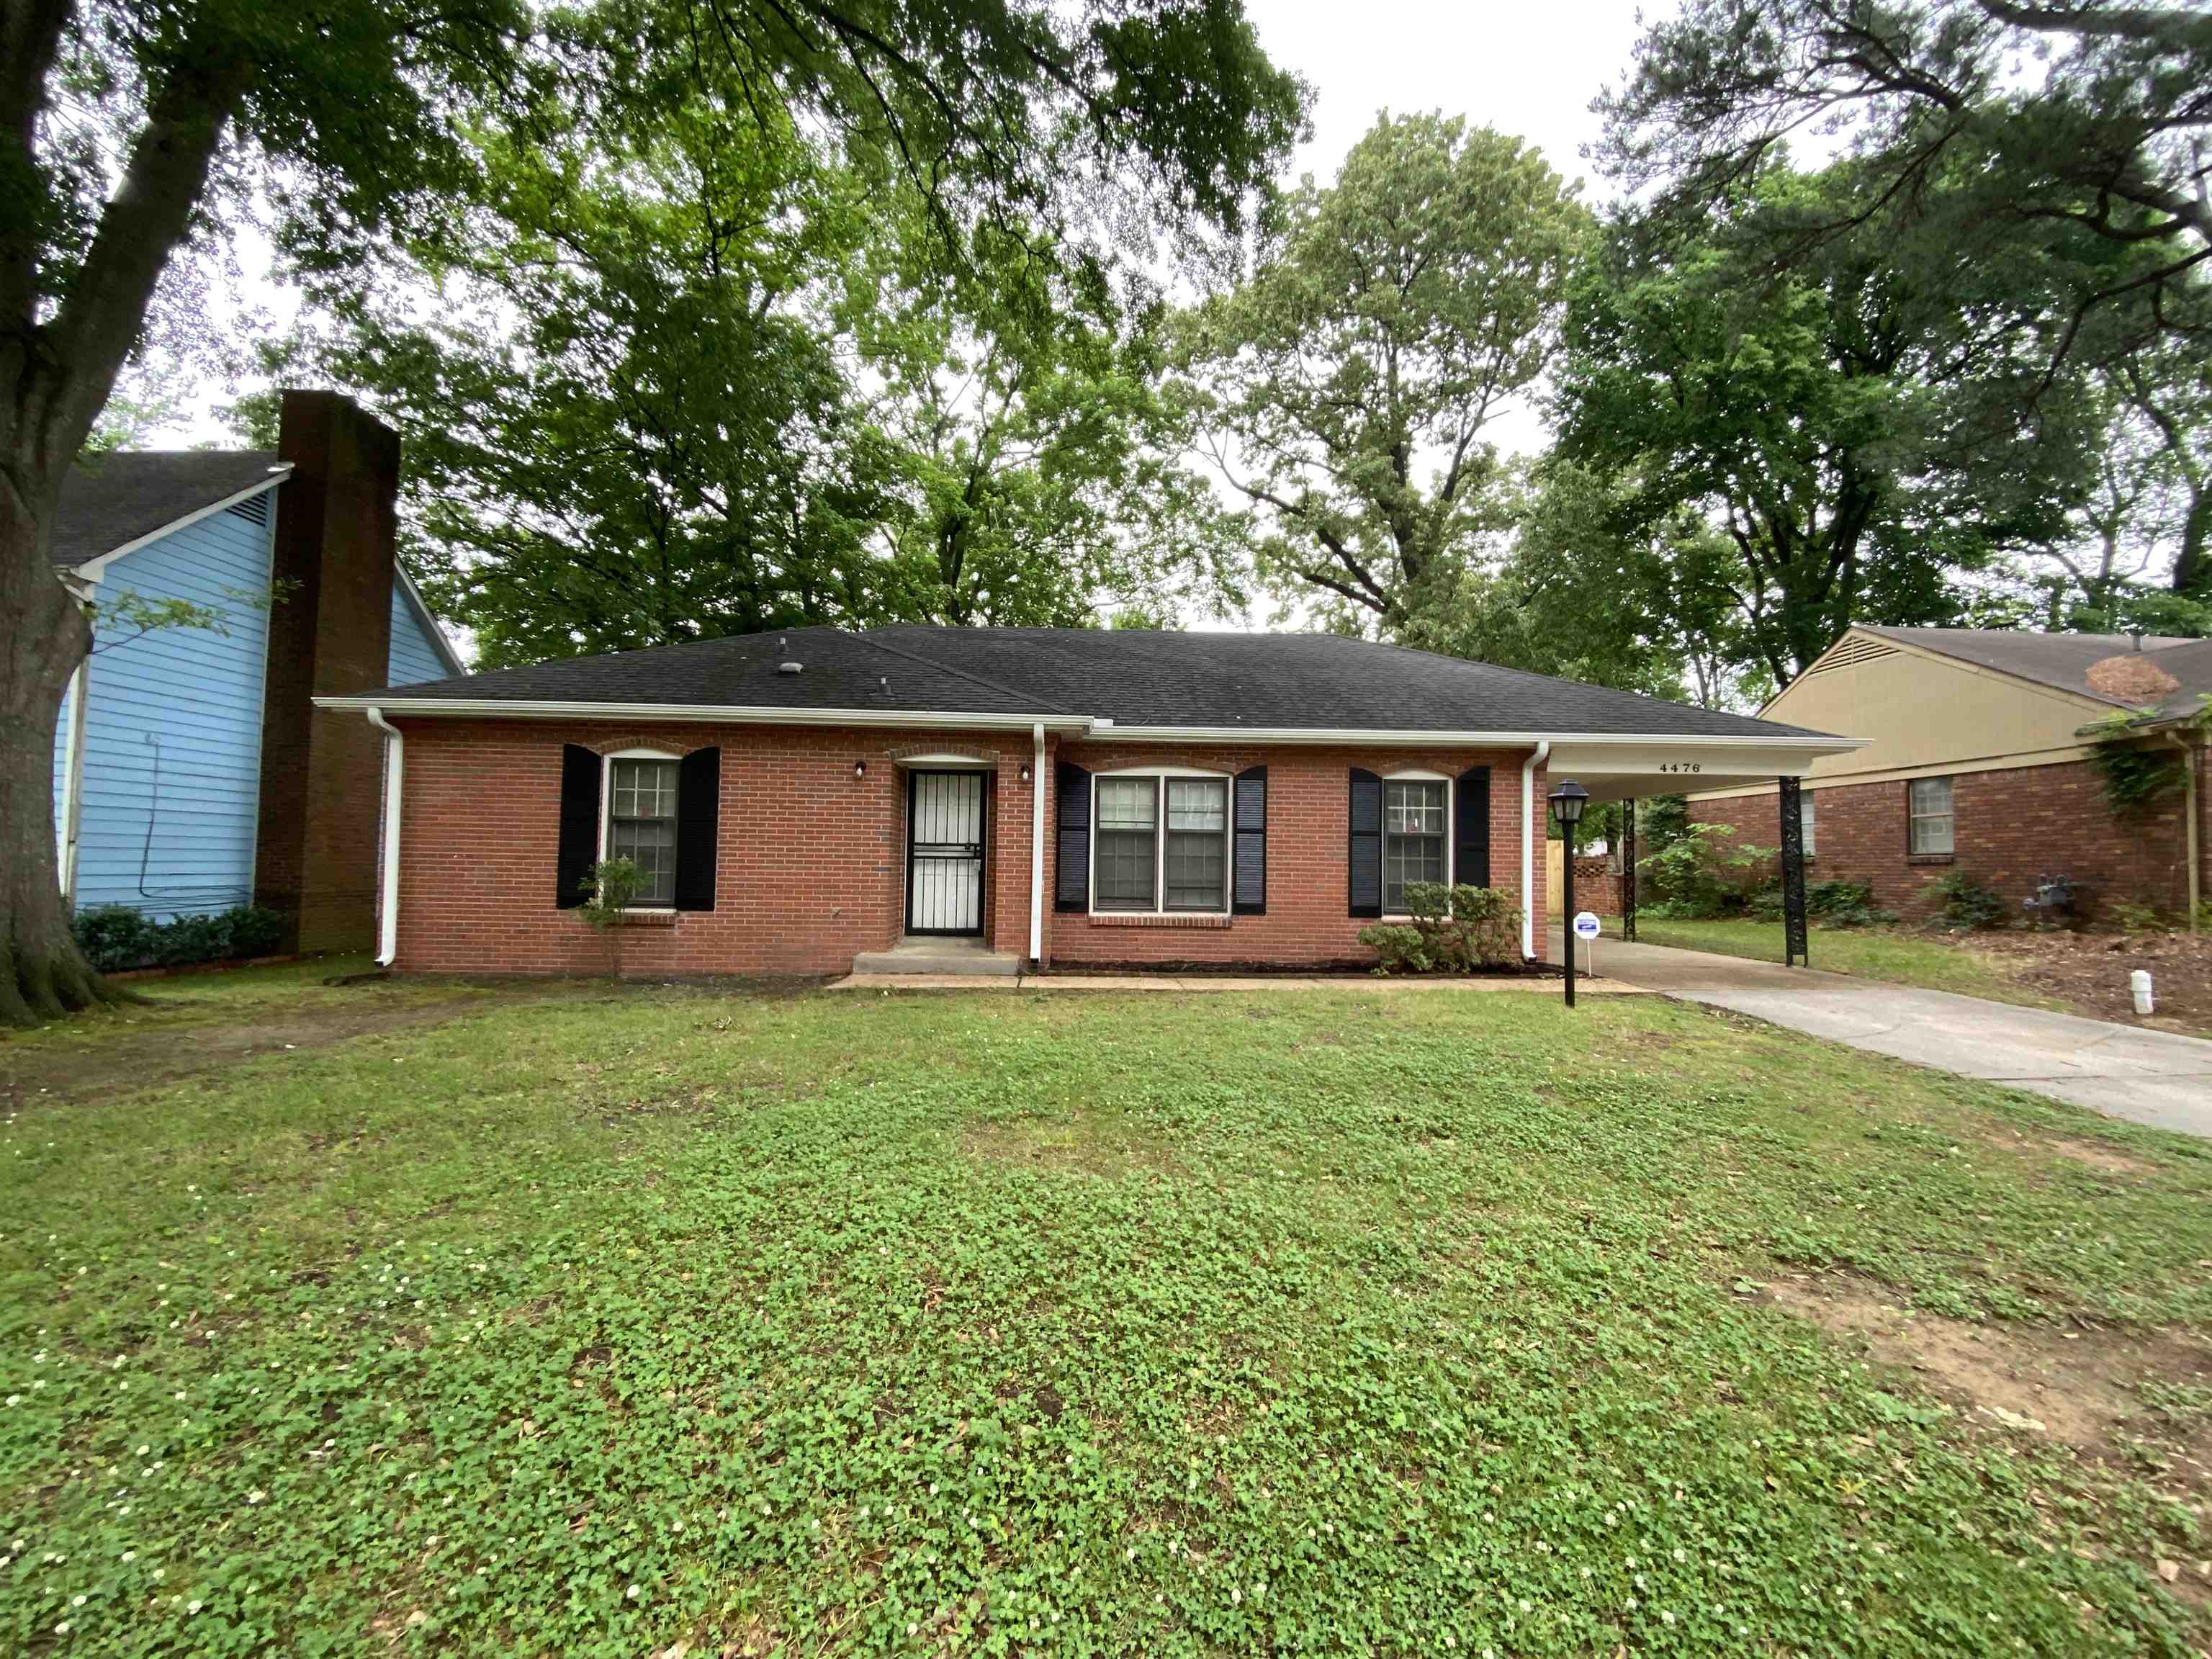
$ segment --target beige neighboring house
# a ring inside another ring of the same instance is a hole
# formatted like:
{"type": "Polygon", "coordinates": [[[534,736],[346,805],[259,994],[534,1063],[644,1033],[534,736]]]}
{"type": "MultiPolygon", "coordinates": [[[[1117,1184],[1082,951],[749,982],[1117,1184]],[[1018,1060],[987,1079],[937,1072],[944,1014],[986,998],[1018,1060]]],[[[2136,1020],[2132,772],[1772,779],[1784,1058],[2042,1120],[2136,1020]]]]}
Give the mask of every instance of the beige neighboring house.
{"type": "MultiPolygon", "coordinates": [[[[1843,878],[1870,884],[1880,904],[1917,919],[1936,901],[1929,889],[1954,870],[1999,892],[2015,910],[2047,876],[2079,883],[2088,911],[2119,900],[2148,904],[2176,917],[2192,914],[2208,878],[2203,712],[2212,696],[2212,640],[1856,626],[1761,712],[1765,719],[1867,738],[1866,747],[1814,762],[1802,786],[1808,883],[1843,878]],[[2116,815],[2090,755],[2100,732],[2088,729],[2117,715],[2131,718],[2134,744],[2173,750],[2177,786],[2145,811],[2116,815]]],[[[1735,826],[1741,843],[1771,846],[1778,842],[1778,791],[1772,787],[1715,789],[1689,797],[1692,820],[1735,826]]]]}

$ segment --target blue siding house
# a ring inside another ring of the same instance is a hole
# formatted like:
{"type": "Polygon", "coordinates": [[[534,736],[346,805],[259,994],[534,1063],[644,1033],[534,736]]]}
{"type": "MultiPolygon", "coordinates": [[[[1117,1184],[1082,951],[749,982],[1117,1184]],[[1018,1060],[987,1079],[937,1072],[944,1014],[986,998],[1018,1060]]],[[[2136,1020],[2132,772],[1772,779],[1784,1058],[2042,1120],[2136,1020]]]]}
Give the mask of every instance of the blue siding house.
{"type": "MultiPolygon", "coordinates": [[[[76,908],[125,904],[159,920],[258,902],[297,914],[316,884],[304,845],[272,848],[263,809],[265,771],[274,761],[283,787],[317,770],[301,750],[313,717],[287,704],[333,680],[317,645],[381,684],[438,680],[465,671],[422,598],[392,556],[390,507],[396,483],[396,441],[381,446],[394,461],[391,478],[335,477],[328,455],[288,456],[301,426],[382,428],[331,394],[286,394],[286,446],[278,452],[114,453],[82,466],[65,486],[52,552],[58,577],[94,608],[94,646],[66,695],[54,739],[56,831],[64,894],[76,908]],[[215,626],[138,629],[130,620],[134,602],[187,601],[219,618],[215,626]],[[372,617],[343,613],[368,607],[336,602],[366,588],[384,596],[372,617]],[[361,514],[343,495],[382,501],[384,514],[361,514]],[[381,568],[329,568],[338,559],[381,568]],[[264,860],[283,870],[273,882],[264,860]]],[[[322,949],[366,935],[374,905],[356,870],[321,881],[322,949]]],[[[341,809],[372,817],[379,780],[373,772],[345,792],[367,795],[341,809]]],[[[347,774],[324,766],[320,788],[347,774]]]]}

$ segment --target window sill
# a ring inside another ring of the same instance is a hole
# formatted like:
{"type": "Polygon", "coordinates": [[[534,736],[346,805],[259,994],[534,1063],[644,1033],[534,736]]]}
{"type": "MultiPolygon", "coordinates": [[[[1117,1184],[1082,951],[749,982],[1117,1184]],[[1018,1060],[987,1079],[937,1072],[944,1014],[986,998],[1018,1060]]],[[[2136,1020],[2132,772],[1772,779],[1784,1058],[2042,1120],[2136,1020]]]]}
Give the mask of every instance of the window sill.
{"type": "Polygon", "coordinates": [[[1908,857],[1908,866],[1942,866],[1954,864],[1956,854],[1910,854],[1908,857]]]}
{"type": "Polygon", "coordinates": [[[1206,914],[1117,912],[1093,912],[1086,918],[1092,925],[1113,927],[1137,927],[1221,930],[1230,927],[1231,918],[1224,915],[1206,914]]]}
{"type": "Polygon", "coordinates": [[[677,925],[678,913],[672,908],[662,909],[627,909],[620,917],[618,925],[628,927],[660,927],[672,928],[677,925]]]}

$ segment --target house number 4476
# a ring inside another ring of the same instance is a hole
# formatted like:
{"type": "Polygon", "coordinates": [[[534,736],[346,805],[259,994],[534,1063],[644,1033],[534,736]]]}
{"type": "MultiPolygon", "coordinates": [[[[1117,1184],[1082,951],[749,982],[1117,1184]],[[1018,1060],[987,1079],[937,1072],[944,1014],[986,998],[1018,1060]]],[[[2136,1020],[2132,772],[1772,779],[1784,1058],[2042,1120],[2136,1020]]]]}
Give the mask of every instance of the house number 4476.
{"type": "Polygon", "coordinates": [[[1661,773],[1692,774],[1702,772],[1702,763],[1692,762],[1662,762],[1658,769],[1661,773]]]}

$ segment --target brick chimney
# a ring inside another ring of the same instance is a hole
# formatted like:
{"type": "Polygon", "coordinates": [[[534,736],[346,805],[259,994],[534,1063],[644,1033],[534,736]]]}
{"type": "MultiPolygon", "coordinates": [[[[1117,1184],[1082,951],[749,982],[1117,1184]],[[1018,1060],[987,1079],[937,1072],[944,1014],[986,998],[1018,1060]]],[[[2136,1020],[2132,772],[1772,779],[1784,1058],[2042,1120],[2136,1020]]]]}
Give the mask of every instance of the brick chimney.
{"type": "Polygon", "coordinates": [[[286,390],[283,392],[278,453],[294,468],[278,490],[272,568],[279,597],[271,610],[264,694],[255,900],[290,917],[282,950],[307,951],[363,950],[373,945],[381,757],[380,736],[361,716],[314,709],[313,696],[362,694],[387,684],[400,447],[397,434],[344,397],[331,392],[286,390]]]}

